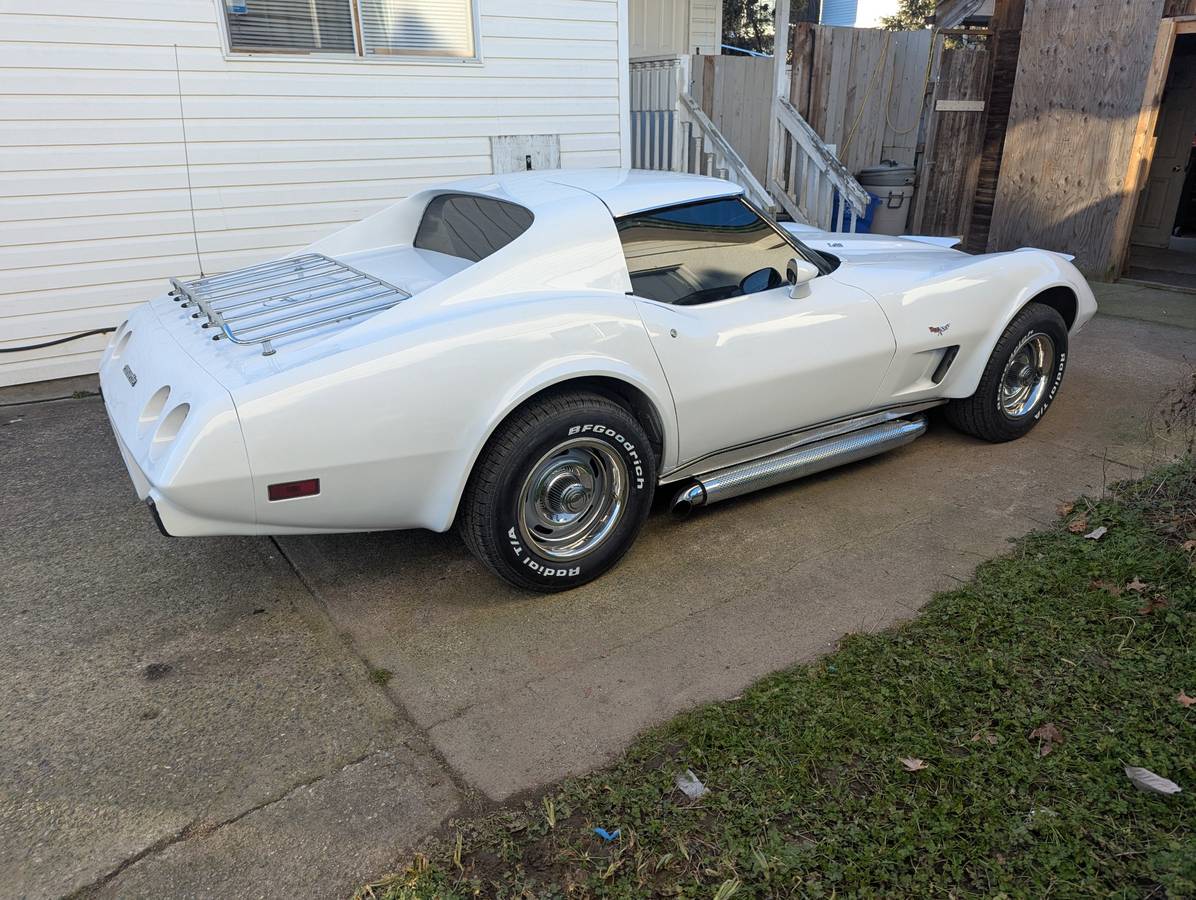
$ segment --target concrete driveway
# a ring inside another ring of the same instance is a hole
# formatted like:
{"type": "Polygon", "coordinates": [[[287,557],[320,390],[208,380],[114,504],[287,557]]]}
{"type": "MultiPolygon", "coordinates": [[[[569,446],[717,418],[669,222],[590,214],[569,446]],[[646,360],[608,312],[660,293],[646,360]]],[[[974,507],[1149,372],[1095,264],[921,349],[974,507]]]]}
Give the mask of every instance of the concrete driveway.
{"type": "Polygon", "coordinates": [[[1196,330],[1100,316],[1075,342],[1067,382],[1051,413],[1029,439],[1002,446],[981,445],[936,422],[926,438],[887,456],[701,511],[683,524],[655,514],[624,564],[600,582],[555,598],[520,594],[484,574],[453,535],[410,533],[271,539],[172,540],[160,537],[131,491],[98,398],[0,406],[0,601],[0,893],[15,896],[346,896],[361,880],[385,871],[446,818],[600,765],[643,729],[697,703],[732,696],[759,676],[826,651],[846,632],[879,629],[912,616],[935,590],[952,586],[1014,536],[1053,520],[1058,502],[1102,487],[1179,448],[1155,426],[1160,396],[1192,378],[1196,330]]]}

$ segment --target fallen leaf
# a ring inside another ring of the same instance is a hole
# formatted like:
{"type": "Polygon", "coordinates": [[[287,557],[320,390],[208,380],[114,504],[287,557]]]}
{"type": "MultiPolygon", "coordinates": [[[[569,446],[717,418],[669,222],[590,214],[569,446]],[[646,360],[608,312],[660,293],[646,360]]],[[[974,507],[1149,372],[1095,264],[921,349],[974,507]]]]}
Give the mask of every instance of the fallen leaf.
{"type": "Polygon", "coordinates": [[[1181,690],[1176,698],[1177,702],[1185,708],[1189,708],[1195,704],[1196,704],[1196,698],[1189,697],[1184,690],[1181,690]]]}
{"type": "Polygon", "coordinates": [[[1183,550],[1190,552],[1196,552],[1196,540],[1186,540],[1181,546],[1183,550]]]}
{"type": "Polygon", "coordinates": [[[905,769],[910,772],[916,772],[928,768],[928,764],[919,758],[907,757],[899,760],[905,769]]]}
{"type": "Polygon", "coordinates": [[[998,744],[999,736],[995,734],[984,732],[976,732],[971,738],[971,742],[977,742],[984,741],[992,745],[998,744]]]}
{"type": "Polygon", "coordinates": [[[1039,740],[1039,757],[1044,757],[1053,751],[1056,744],[1061,744],[1064,740],[1062,732],[1053,722],[1047,722],[1030,732],[1029,738],[1039,740]]]}
{"type": "Polygon", "coordinates": [[[1108,532],[1108,528],[1104,526],[1100,526],[1083,536],[1087,539],[1099,540],[1108,532]]]}
{"type": "Polygon", "coordinates": [[[1093,580],[1088,587],[1093,590],[1101,590],[1115,597],[1119,596],[1123,593],[1123,589],[1116,584],[1102,580],[1093,580]]]}
{"type": "Polygon", "coordinates": [[[1127,766],[1124,770],[1126,775],[1139,790],[1164,795],[1179,793],[1181,789],[1177,784],[1144,768],[1127,766]]]}
{"type": "Polygon", "coordinates": [[[714,900],[729,900],[738,893],[741,883],[738,879],[733,878],[725,881],[721,884],[714,896],[714,900]]]}
{"type": "Polygon", "coordinates": [[[1165,609],[1168,605],[1168,600],[1162,595],[1156,594],[1145,603],[1139,610],[1139,614],[1144,615],[1149,615],[1159,609],[1165,609]]]}
{"type": "Polygon", "coordinates": [[[1085,533],[1088,529],[1088,525],[1086,517],[1081,517],[1068,524],[1068,529],[1071,533],[1078,534],[1085,533]]]}
{"type": "Polygon", "coordinates": [[[1070,515],[1074,510],[1074,503],[1062,503],[1057,509],[1057,513],[1059,517],[1064,518],[1070,515]]]}
{"type": "Polygon", "coordinates": [[[1145,590],[1149,585],[1143,582],[1136,575],[1131,582],[1127,583],[1126,588],[1139,593],[1145,590]]]}

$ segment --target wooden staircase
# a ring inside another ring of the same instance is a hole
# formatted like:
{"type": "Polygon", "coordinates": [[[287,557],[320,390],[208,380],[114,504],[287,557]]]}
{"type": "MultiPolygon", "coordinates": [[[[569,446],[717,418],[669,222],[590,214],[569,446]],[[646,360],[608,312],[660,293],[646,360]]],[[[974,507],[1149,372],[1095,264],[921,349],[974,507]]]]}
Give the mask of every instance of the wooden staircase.
{"type": "Polygon", "coordinates": [[[785,97],[761,97],[758,102],[771,102],[776,124],[772,145],[769,149],[768,184],[764,186],[690,94],[690,57],[686,55],[632,59],[630,69],[632,167],[710,175],[728,180],[742,187],[747,200],[774,218],[781,212],[795,220],[829,231],[856,231],[859,218],[866,213],[870,197],[785,97]]]}

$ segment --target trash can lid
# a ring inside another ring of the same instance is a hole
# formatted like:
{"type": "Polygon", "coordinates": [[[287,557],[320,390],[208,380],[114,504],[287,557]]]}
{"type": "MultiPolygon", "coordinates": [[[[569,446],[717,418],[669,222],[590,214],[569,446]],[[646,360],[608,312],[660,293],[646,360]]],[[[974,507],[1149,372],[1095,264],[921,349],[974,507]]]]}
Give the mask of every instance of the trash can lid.
{"type": "Polygon", "coordinates": [[[882,160],[880,165],[862,168],[856,175],[861,184],[871,184],[881,186],[900,186],[913,184],[915,179],[915,170],[913,166],[903,165],[891,160],[882,160]]]}

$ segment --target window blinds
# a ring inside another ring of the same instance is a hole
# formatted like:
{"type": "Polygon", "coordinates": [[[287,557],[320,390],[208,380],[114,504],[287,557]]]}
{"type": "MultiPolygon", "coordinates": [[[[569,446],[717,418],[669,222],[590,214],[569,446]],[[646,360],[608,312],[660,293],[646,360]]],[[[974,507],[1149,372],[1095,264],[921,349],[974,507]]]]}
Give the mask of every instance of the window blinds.
{"type": "Polygon", "coordinates": [[[365,54],[399,54],[412,53],[439,56],[469,57],[475,55],[471,0],[359,0],[365,54]]]}
{"type": "Polygon", "coordinates": [[[356,51],[350,0],[225,0],[231,49],[351,53],[356,51]]]}

